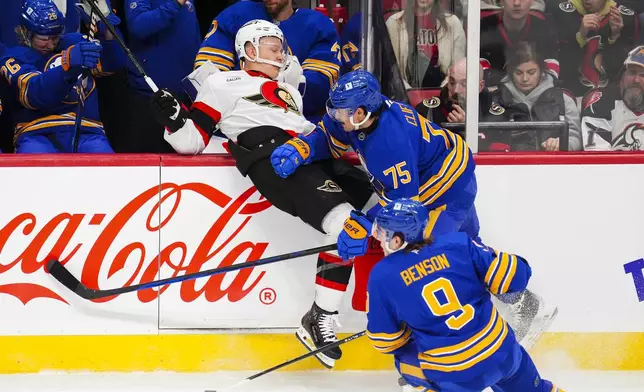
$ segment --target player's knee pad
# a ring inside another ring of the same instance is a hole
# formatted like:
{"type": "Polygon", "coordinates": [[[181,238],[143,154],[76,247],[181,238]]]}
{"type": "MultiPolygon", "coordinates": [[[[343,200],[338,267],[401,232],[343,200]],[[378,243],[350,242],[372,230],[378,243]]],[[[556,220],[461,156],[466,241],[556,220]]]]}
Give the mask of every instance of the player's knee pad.
{"type": "Polygon", "coordinates": [[[322,228],[326,234],[330,236],[334,240],[336,240],[339,234],[342,232],[345,220],[350,216],[350,214],[354,209],[352,205],[348,203],[341,203],[330,210],[322,220],[322,228]]]}

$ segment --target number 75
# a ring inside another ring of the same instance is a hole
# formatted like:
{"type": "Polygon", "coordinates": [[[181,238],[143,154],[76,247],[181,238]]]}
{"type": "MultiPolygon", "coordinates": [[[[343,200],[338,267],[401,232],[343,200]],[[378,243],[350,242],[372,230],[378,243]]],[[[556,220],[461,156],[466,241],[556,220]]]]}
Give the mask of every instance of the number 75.
{"type": "Polygon", "coordinates": [[[406,165],[406,161],[403,161],[383,171],[383,174],[386,176],[392,175],[394,189],[398,189],[398,180],[400,180],[400,183],[405,184],[411,182],[411,175],[409,171],[403,169],[406,165]]]}

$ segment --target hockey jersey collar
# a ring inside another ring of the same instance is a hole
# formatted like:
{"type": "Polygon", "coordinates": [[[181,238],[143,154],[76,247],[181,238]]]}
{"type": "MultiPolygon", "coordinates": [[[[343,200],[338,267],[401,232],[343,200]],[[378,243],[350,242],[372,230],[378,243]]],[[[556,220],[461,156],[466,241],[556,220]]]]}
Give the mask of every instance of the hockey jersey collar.
{"type": "Polygon", "coordinates": [[[247,70],[246,73],[254,77],[262,77],[267,79],[272,80],[270,77],[262,72],[253,70],[247,70]]]}

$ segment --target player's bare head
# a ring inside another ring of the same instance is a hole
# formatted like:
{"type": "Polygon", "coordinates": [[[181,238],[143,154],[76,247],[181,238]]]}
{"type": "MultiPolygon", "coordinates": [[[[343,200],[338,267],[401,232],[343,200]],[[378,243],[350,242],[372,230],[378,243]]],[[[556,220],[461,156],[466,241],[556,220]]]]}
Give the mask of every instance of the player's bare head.
{"type": "Polygon", "coordinates": [[[543,73],[545,69],[545,64],[543,59],[534,46],[526,42],[519,42],[513,51],[509,53],[507,65],[508,74],[511,78],[516,88],[524,94],[528,94],[534,90],[539,84],[543,73]]]}
{"type": "Polygon", "coordinates": [[[502,0],[503,7],[504,13],[504,17],[509,18],[514,20],[518,20],[523,19],[527,17],[530,11],[530,9],[533,3],[533,0],[502,0]]]}
{"type": "Polygon", "coordinates": [[[264,6],[267,12],[271,17],[276,18],[285,10],[292,8],[292,0],[263,0],[264,6]]]}
{"type": "Polygon", "coordinates": [[[583,4],[585,11],[591,13],[595,13],[601,11],[604,7],[607,1],[608,0],[583,0],[583,4]]]}

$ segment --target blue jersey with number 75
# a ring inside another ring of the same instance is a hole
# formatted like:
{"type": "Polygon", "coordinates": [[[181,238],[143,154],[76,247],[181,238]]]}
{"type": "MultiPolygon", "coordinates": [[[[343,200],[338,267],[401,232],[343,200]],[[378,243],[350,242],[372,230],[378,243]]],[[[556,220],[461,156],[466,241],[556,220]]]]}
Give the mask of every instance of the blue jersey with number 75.
{"type": "Polygon", "coordinates": [[[435,209],[459,198],[461,194],[474,175],[475,164],[470,149],[461,137],[430,122],[408,105],[390,100],[383,96],[384,103],[376,121],[370,129],[348,132],[344,131],[341,124],[326,115],[313,132],[305,137],[309,142],[314,144],[314,160],[342,156],[351,146],[369,173],[372,184],[383,206],[398,198],[408,198],[418,200],[430,209],[435,209]]]}
{"type": "Polygon", "coordinates": [[[496,295],[524,291],[531,276],[531,269],[526,261],[519,256],[494,250],[472,241],[465,233],[449,233],[438,236],[433,243],[417,251],[407,252],[399,251],[388,256],[375,265],[370,275],[368,285],[368,335],[375,348],[381,352],[393,354],[405,351],[404,345],[415,344],[421,369],[427,379],[437,381],[463,381],[480,376],[498,367],[501,362],[506,360],[517,342],[511,329],[498,313],[490,299],[490,293],[496,295]]]}

